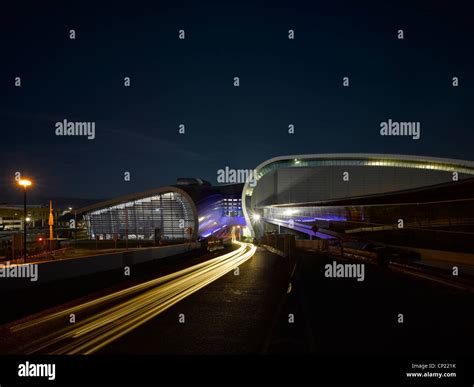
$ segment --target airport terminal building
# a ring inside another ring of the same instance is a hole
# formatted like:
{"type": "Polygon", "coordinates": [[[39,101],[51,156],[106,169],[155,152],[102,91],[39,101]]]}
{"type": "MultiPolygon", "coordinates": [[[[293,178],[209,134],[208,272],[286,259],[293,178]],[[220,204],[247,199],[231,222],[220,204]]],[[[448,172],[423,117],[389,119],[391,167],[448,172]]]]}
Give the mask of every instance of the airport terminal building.
{"type": "Polygon", "coordinates": [[[322,228],[344,223],[347,229],[350,221],[352,228],[383,226],[394,222],[401,217],[407,220],[407,224],[425,221],[444,207],[435,208],[431,203],[451,200],[450,214],[473,210],[472,201],[461,197],[465,188],[455,189],[456,184],[460,187],[474,177],[474,162],[441,158],[399,155],[371,154],[312,154],[276,157],[266,161],[259,165],[255,170],[257,182],[253,188],[249,182],[244,185],[242,196],[243,211],[247,223],[253,235],[260,236],[274,226],[297,230],[312,236],[325,237],[320,233],[312,232],[310,227],[316,224],[322,228]],[[425,202],[424,207],[415,203],[425,202]]]}
{"type": "MultiPolygon", "coordinates": [[[[370,238],[392,229],[397,220],[403,219],[406,227],[420,241],[426,236],[422,233],[429,229],[430,244],[437,234],[431,232],[454,232],[459,234],[438,234],[452,245],[463,245],[462,233],[474,231],[474,162],[442,158],[398,155],[364,154],[312,154],[275,157],[262,163],[253,171],[256,181],[243,184],[213,186],[204,180],[195,178],[180,178],[175,185],[133,194],[98,203],[81,209],[88,235],[91,239],[182,240],[195,240],[215,236],[232,226],[239,226],[257,239],[267,232],[294,232],[300,238],[333,238],[335,234],[366,236],[370,233],[370,238]]],[[[405,232],[404,239],[411,237],[405,232]]]]}
{"type": "Polygon", "coordinates": [[[245,224],[240,203],[241,199],[242,185],[231,185],[216,187],[201,179],[193,178],[180,178],[176,185],[154,189],[117,198],[91,205],[78,210],[83,216],[88,235],[92,239],[109,240],[114,239],[147,240],[194,240],[207,237],[218,232],[228,226],[245,224]]]}

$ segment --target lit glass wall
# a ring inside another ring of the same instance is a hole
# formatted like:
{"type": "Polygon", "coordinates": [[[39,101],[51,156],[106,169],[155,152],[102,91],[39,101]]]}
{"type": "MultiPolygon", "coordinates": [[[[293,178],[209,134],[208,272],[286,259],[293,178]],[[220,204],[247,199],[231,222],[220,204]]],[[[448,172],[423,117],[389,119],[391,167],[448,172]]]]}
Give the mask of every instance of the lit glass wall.
{"type": "Polygon", "coordinates": [[[220,194],[215,195],[211,195],[197,203],[197,207],[199,216],[199,236],[205,238],[227,227],[237,225],[245,225],[245,220],[242,213],[241,202],[241,198],[225,197],[220,194]]]}
{"type": "Polygon", "coordinates": [[[224,216],[230,217],[243,216],[241,205],[241,198],[238,198],[234,197],[232,198],[224,198],[223,200],[224,216]]]}
{"type": "Polygon", "coordinates": [[[110,239],[116,238],[125,240],[128,233],[128,239],[154,240],[156,232],[162,240],[191,239],[193,233],[196,228],[192,206],[182,194],[177,192],[168,192],[162,194],[118,204],[90,212],[84,215],[88,232],[91,238],[110,239]]]}

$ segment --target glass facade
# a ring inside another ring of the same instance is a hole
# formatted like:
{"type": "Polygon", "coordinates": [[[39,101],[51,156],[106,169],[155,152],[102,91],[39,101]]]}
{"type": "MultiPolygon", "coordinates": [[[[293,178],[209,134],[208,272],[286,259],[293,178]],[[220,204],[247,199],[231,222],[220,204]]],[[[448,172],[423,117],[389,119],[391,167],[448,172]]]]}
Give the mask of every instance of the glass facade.
{"type": "Polygon", "coordinates": [[[193,208],[188,198],[179,192],[167,192],[151,196],[109,206],[89,212],[84,215],[89,237],[103,239],[126,239],[128,234],[128,239],[149,240],[154,240],[156,235],[163,240],[191,239],[196,231],[195,216],[193,208]]]}
{"type": "Polygon", "coordinates": [[[241,198],[237,198],[233,197],[235,198],[224,198],[223,200],[224,216],[230,217],[243,216],[241,205],[241,198]]]}
{"type": "Polygon", "coordinates": [[[241,198],[225,196],[218,194],[209,196],[197,203],[197,207],[199,216],[199,236],[205,238],[219,231],[231,226],[238,225],[245,225],[245,220],[243,216],[241,205],[241,198]]]}

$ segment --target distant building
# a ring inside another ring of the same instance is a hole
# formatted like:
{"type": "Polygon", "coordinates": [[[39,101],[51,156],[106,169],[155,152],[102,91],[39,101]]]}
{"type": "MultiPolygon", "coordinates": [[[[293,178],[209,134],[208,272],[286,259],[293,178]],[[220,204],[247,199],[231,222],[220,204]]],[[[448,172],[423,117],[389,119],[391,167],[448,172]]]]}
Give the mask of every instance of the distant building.
{"type": "MultiPolygon", "coordinates": [[[[0,205],[0,231],[18,231],[23,229],[23,222],[24,212],[23,205],[0,205]]],[[[30,228],[40,228],[48,225],[49,212],[49,208],[45,206],[37,206],[27,205],[27,223],[30,228]]]]}

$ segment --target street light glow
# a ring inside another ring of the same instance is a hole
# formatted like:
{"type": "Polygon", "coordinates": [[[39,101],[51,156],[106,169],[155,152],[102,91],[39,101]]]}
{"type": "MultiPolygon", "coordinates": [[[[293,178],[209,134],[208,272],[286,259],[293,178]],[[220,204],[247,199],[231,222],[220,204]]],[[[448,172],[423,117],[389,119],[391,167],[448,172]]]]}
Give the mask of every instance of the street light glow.
{"type": "Polygon", "coordinates": [[[25,188],[32,185],[32,182],[30,180],[26,179],[22,179],[18,181],[18,184],[24,187],[25,188]]]}
{"type": "Polygon", "coordinates": [[[261,217],[260,214],[256,213],[255,212],[252,216],[252,219],[256,222],[260,221],[261,217]]]}
{"type": "Polygon", "coordinates": [[[27,187],[29,187],[32,185],[32,181],[28,179],[21,179],[19,180],[18,181],[18,185],[23,187],[23,195],[24,199],[23,208],[23,214],[24,218],[23,227],[23,251],[24,263],[26,263],[27,257],[27,223],[31,221],[31,219],[27,214],[27,187]]]}

